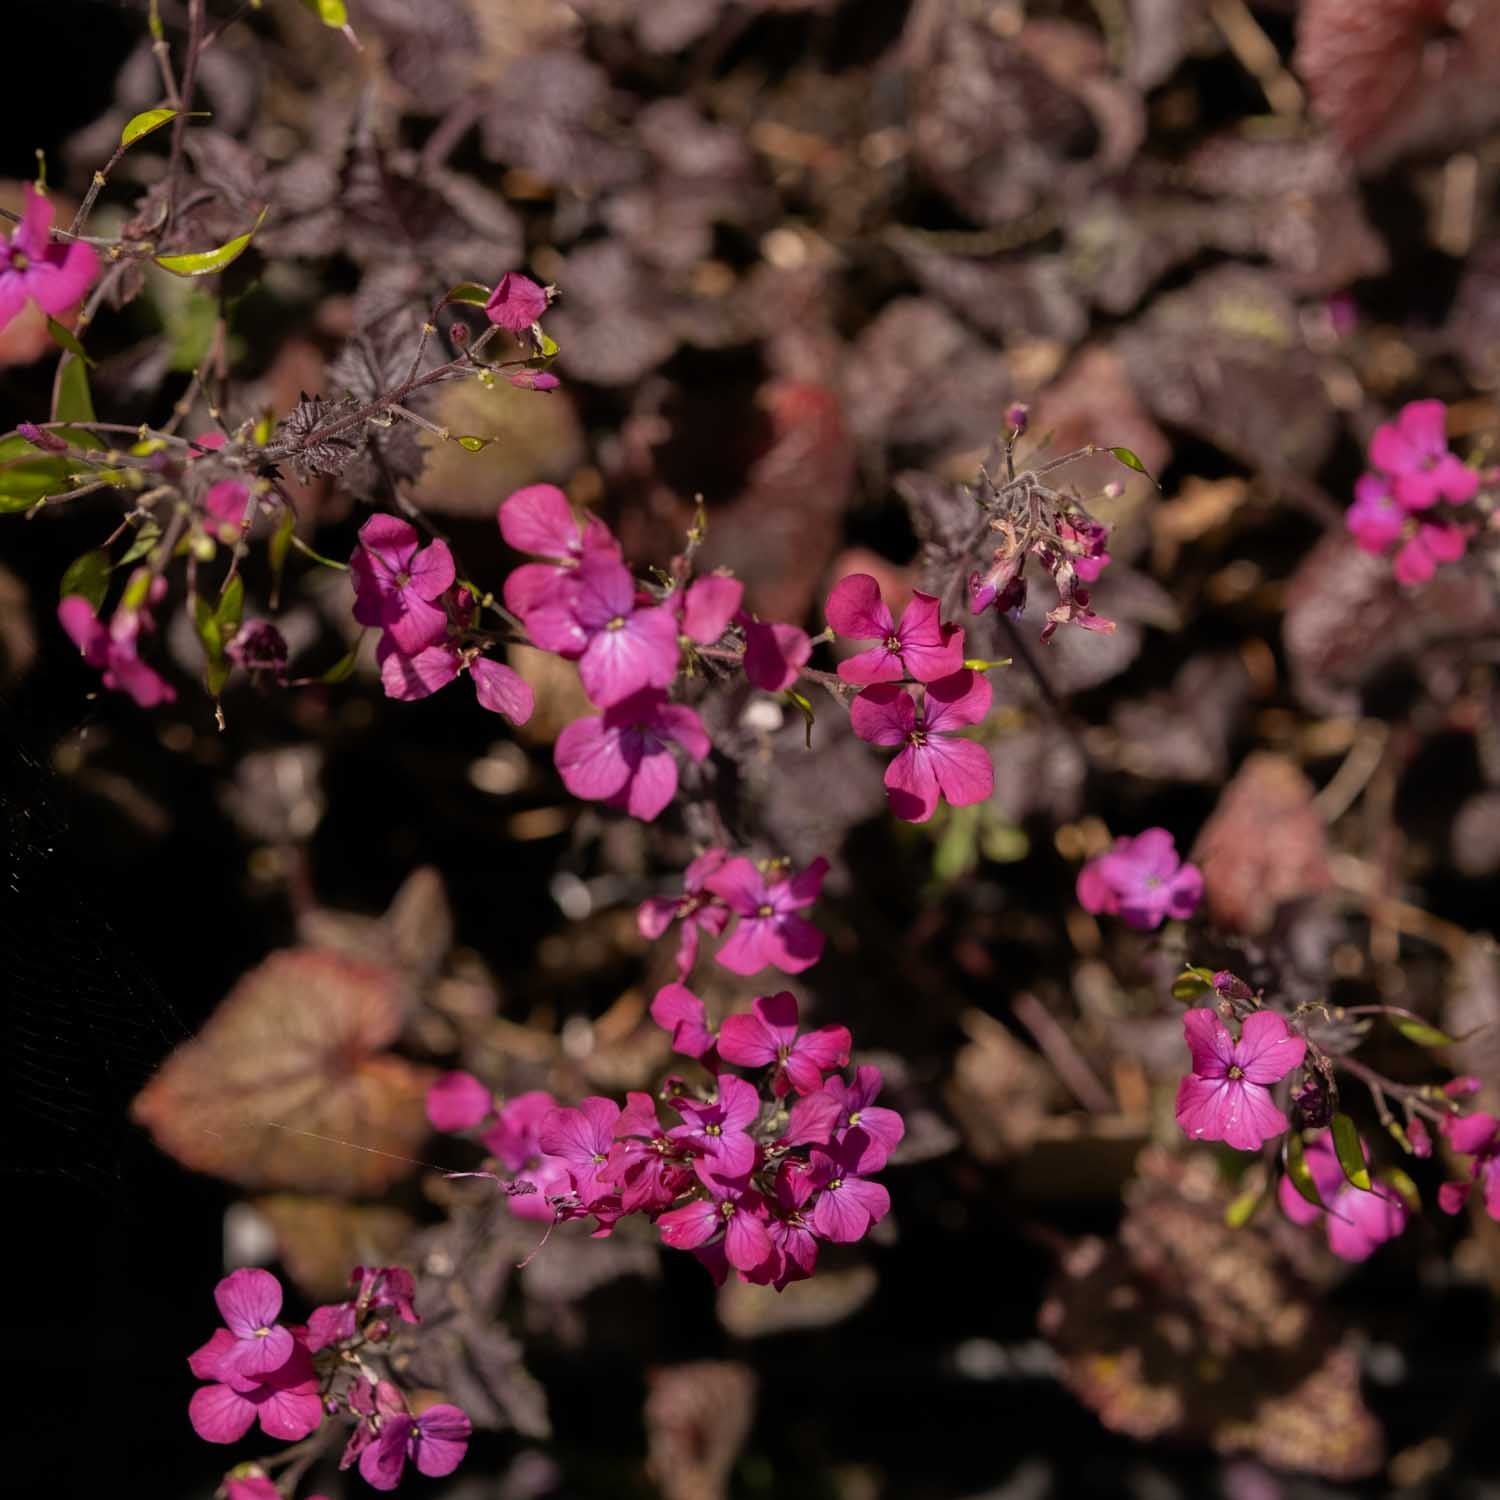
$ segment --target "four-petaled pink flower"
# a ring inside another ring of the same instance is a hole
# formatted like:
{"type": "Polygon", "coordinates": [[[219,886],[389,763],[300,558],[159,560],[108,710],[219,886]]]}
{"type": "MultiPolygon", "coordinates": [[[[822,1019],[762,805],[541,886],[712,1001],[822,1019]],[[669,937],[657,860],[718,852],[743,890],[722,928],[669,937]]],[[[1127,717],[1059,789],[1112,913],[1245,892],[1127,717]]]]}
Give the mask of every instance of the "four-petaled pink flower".
{"type": "Polygon", "coordinates": [[[635,580],[623,564],[604,553],[585,553],[574,575],[547,604],[535,608],[524,619],[534,645],[578,661],[581,680],[590,701],[607,708],[647,688],[667,688],[676,676],[679,658],[677,621],[669,607],[637,604],[635,580]]]}
{"type": "Polygon", "coordinates": [[[721,1026],[718,1047],[720,1058],[744,1067],[773,1067],[772,1091],[780,1099],[792,1088],[800,1095],[812,1094],[823,1086],[824,1073],[848,1063],[852,1035],[846,1027],[833,1025],[802,1034],[798,1033],[799,1013],[796,998],[786,991],[754,1000],[752,1013],[729,1016],[721,1026]]]}
{"type": "MultiPolygon", "coordinates": [[[[1368,1191],[1353,1186],[1345,1176],[1327,1129],[1306,1146],[1305,1158],[1325,1213],[1302,1196],[1288,1176],[1281,1177],[1277,1198],[1284,1214],[1296,1224],[1306,1226],[1323,1217],[1330,1251],[1343,1260],[1357,1262],[1367,1259],[1379,1245],[1402,1234],[1406,1224],[1406,1208],[1399,1195],[1390,1187],[1376,1182],[1368,1191]]],[[[1360,1142],[1367,1160],[1369,1154],[1360,1142]]]]}
{"type": "Polygon", "coordinates": [[[560,732],[553,756],[565,785],[573,795],[623,809],[643,821],[653,821],[671,801],[677,790],[678,772],[668,744],[678,743],[694,761],[702,762],[710,752],[710,742],[696,713],[686,706],[668,703],[665,691],[648,688],[606,708],[602,715],[573,721],[560,732]]]}
{"type": "Polygon", "coordinates": [[[752,1271],[763,1264],[774,1252],[767,1229],[764,1200],[758,1192],[709,1181],[711,1196],[662,1213],[657,1223],[663,1242],[673,1248],[692,1250],[704,1246],[723,1229],[722,1247],[728,1264],[742,1271],[752,1271]]]}
{"type": "Polygon", "coordinates": [[[838,664],[838,675],[844,681],[862,686],[911,678],[925,683],[952,675],[963,667],[964,632],[958,625],[941,623],[938,598],[915,590],[898,627],[874,577],[863,573],[846,576],[835,585],[827,600],[826,611],[829,624],[838,635],[855,640],[876,640],[878,645],[838,664]]]}
{"type": "Polygon", "coordinates": [[[195,1432],[205,1441],[228,1444],[239,1440],[257,1420],[267,1436],[287,1441],[298,1441],[317,1429],[324,1415],[317,1374],[307,1349],[295,1341],[290,1356],[281,1367],[256,1378],[221,1371],[221,1362],[236,1338],[228,1329],[220,1328],[188,1361],[197,1378],[215,1382],[201,1387],[191,1398],[188,1415],[195,1432]]]}
{"type": "Polygon", "coordinates": [[[644,1092],[629,1092],[626,1105],[614,1125],[615,1142],[607,1165],[600,1171],[601,1180],[619,1189],[621,1213],[653,1212],[668,1208],[693,1184],[694,1174],[684,1153],[678,1149],[657,1117],[655,1100],[644,1092]]]}
{"type": "Polygon", "coordinates": [[[878,683],[861,691],[851,706],[851,724],[857,736],[875,745],[903,747],[885,771],[890,810],[904,821],[923,822],[931,818],[941,797],[955,807],[985,801],[993,792],[995,770],[983,745],[954,737],[958,729],[980,723],[989,712],[993,692],[986,678],[967,668],[925,685],[924,706],[919,713],[910,690],[892,683],[878,683]]]}
{"type": "Polygon", "coordinates": [[[388,1491],[397,1488],[408,1459],[413,1462],[420,1473],[433,1478],[451,1474],[463,1460],[472,1431],[472,1422],[460,1407],[445,1403],[430,1406],[419,1416],[411,1416],[397,1387],[382,1380],[373,1395],[355,1406],[365,1417],[347,1446],[340,1467],[346,1467],[357,1457],[360,1475],[373,1489],[388,1491]]]}
{"type": "Polygon", "coordinates": [[[1239,1150],[1251,1150],[1288,1130],[1288,1118],[1272,1101],[1269,1088],[1302,1062],[1307,1045],[1302,1037],[1292,1034],[1284,1018],[1273,1011],[1255,1011],[1244,1020],[1238,1042],[1213,1010],[1199,1007],[1184,1013],[1184,1029],[1194,1071],[1180,1082],[1176,1105],[1176,1119],[1185,1133],[1195,1139],[1222,1141],[1239,1150]]]}
{"type": "Polygon", "coordinates": [[[841,1076],[830,1077],[823,1085],[824,1091],[838,1105],[835,1127],[839,1141],[855,1128],[861,1130],[869,1140],[858,1166],[862,1172],[879,1171],[904,1137],[905,1127],[903,1117],[894,1109],[873,1105],[884,1083],[880,1069],[872,1065],[856,1067],[853,1084],[846,1084],[841,1076]]]}
{"type": "Polygon", "coordinates": [[[555,1109],[542,1120],[539,1131],[539,1141],[542,1151],[567,1163],[578,1199],[587,1208],[609,1196],[611,1185],[601,1181],[600,1171],[607,1164],[614,1141],[615,1126],[621,1115],[620,1107],[611,1100],[596,1095],[582,1100],[577,1108],[555,1109]]]}
{"type": "Polygon", "coordinates": [[[79,241],[55,244],[50,237],[54,208],[48,196],[30,184],[26,185],[24,214],[7,241],[0,241],[0,330],[7,326],[31,299],[48,315],[59,315],[80,301],[98,272],[99,260],[93,248],[79,241]]]}
{"type": "Polygon", "coordinates": [[[1084,909],[1094,914],[1118,915],[1138,930],[1155,930],[1167,916],[1179,919],[1191,917],[1202,897],[1203,878],[1197,867],[1179,860],[1172,834],[1161,828],[1149,828],[1134,838],[1120,837],[1110,850],[1085,864],[1076,881],[1076,897],[1084,909]]]}
{"type": "Polygon", "coordinates": [[[386,697],[401,701],[419,701],[442,689],[467,669],[479,703],[486,710],[498,713],[519,725],[528,722],[534,710],[534,690],[508,665],[446,643],[429,645],[412,655],[403,653],[389,633],[382,637],[375,653],[386,697]]]}
{"type": "Polygon", "coordinates": [[[816,902],[829,864],[821,856],[799,874],[771,878],[764,869],[743,857],[730,860],[705,880],[706,889],[720,897],[739,918],[737,926],[715,956],[718,962],[735,973],[748,976],[771,964],[787,973],[800,973],[818,961],[824,948],[824,935],[798,914],[816,902]]]}
{"type": "Polygon", "coordinates": [[[1446,409],[1442,401],[1433,399],[1411,402],[1402,408],[1395,421],[1379,425],[1370,443],[1369,456],[1373,465],[1391,477],[1396,499],[1406,511],[1430,508],[1441,498],[1458,505],[1472,499],[1479,486],[1478,474],[1449,450],[1446,432],[1446,409]]]}
{"type": "Polygon", "coordinates": [[[1486,1212],[1493,1219],[1500,1221],[1500,1120],[1487,1112],[1477,1112],[1464,1117],[1445,1119],[1442,1128],[1450,1146],[1456,1153],[1472,1157],[1469,1181],[1444,1183],[1439,1190],[1439,1203],[1444,1212],[1455,1215],[1463,1208],[1475,1183],[1481,1184],[1486,1212]]]}
{"type": "Polygon", "coordinates": [[[240,1268],[220,1281],[214,1291],[215,1302],[233,1340],[220,1353],[216,1375],[225,1381],[238,1377],[258,1379],[283,1366],[292,1355],[294,1342],[291,1332],[278,1322],[282,1301],[282,1289],[276,1277],[262,1268],[240,1268]]]}
{"type": "Polygon", "coordinates": [[[506,272],[500,279],[491,293],[485,305],[486,316],[490,322],[513,332],[522,332],[538,321],[546,311],[548,301],[545,289],[526,276],[513,272],[506,272]]]}
{"type": "Polygon", "coordinates": [[[524,621],[533,610],[556,601],[586,554],[598,553],[619,560],[619,546],[605,524],[592,515],[580,526],[563,491],[551,484],[537,484],[518,489],[499,504],[497,518],[502,537],[514,550],[549,559],[545,562],[521,564],[508,575],[502,590],[507,607],[524,621]]]}
{"type": "Polygon", "coordinates": [[[694,1168],[704,1185],[715,1192],[722,1183],[746,1179],[755,1166],[758,1149],[746,1130],[760,1114],[760,1101],[756,1088],[734,1075],[724,1075],[718,1081],[718,1093],[707,1102],[684,1097],[674,1104],[684,1123],[667,1131],[669,1139],[682,1143],[695,1154],[694,1168]]]}
{"type": "Polygon", "coordinates": [[[679,897],[649,897],[637,910],[638,931],[649,940],[659,938],[675,919],[683,922],[676,959],[679,982],[685,982],[696,962],[700,931],[715,937],[721,935],[732,913],[706,886],[707,879],[719,870],[727,858],[727,850],[712,846],[689,863],[683,874],[683,892],[679,897]]]}
{"type": "Polygon", "coordinates": [[[826,1148],[812,1148],[809,1170],[817,1195],[807,1219],[816,1235],[833,1243],[853,1243],[861,1238],[890,1211],[889,1192],[880,1184],[867,1180],[862,1173],[876,1169],[869,1164],[869,1139],[860,1128],[849,1131],[843,1140],[826,1148]]]}
{"type": "Polygon", "coordinates": [[[386,629],[398,652],[411,657],[443,637],[449,623],[445,611],[434,603],[455,581],[455,568],[448,546],[439,539],[421,547],[419,534],[409,522],[386,513],[371,517],[359,530],[359,543],[349,564],[356,591],[354,618],[361,624],[386,629]]]}

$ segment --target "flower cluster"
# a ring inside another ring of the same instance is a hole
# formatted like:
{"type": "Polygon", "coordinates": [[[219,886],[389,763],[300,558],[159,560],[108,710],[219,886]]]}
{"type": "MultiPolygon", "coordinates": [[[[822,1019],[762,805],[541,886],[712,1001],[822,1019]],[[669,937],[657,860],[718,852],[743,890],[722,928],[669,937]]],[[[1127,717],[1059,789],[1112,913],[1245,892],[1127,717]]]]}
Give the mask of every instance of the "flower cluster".
{"type": "Polygon", "coordinates": [[[1180,860],[1172,834],[1157,826],[1134,837],[1119,837],[1110,850],[1086,863],[1077,877],[1076,894],[1080,905],[1093,914],[1117,915],[1139,930],[1155,930],[1168,917],[1187,920],[1196,910],[1203,892],[1203,877],[1196,866],[1180,860]]]}
{"type": "Polygon", "coordinates": [[[1383,556],[1396,549],[1394,574],[1404,585],[1429,581],[1439,565],[1456,562],[1464,556],[1473,528],[1434,510],[1440,500],[1455,508],[1472,501],[1480,489],[1480,475],[1450,451],[1446,435],[1446,408],[1440,400],[1430,399],[1407,403],[1394,421],[1378,426],[1369,446],[1370,469],[1355,485],[1355,501],[1346,514],[1346,524],[1361,550],[1383,556]]]}
{"type": "MultiPolygon", "coordinates": [[[[343,1414],[354,1423],[339,1465],[346,1469],[357,1464],[362,1477],[376,1490],[395,1489],[409,1460],[426,1476],[451,1474],[463,1458],[472,1428],[467,1415],[456,1406],[440,1402],[414,1415],[400,1389],[376,1369],[393,1334],[392,1316],[409,1325],[420,1321],[412,1305],[415,1289],[411,1274],[399,1267],[355,1268],[350,1280],[356,1294],[348,1301],[315,1309],[306,1326],[281,1323],[282,1288],[273,1274],[253,1267],[237,1270],[219,1282],[214,1297],[225,1323],[188,1361],[195,1376],[207,1382],[191,1398],[188,1415],[195,1432],[207,1442],[230,1443],[241,1439],[256,1421],[268,1436],[295,1443],[315,1432],[327,1416],[343,1414]]],[[[236,1471],[228,1480],[228,1493],[249,1500],[276,1493],[261,1473],[236,1471]]]]}

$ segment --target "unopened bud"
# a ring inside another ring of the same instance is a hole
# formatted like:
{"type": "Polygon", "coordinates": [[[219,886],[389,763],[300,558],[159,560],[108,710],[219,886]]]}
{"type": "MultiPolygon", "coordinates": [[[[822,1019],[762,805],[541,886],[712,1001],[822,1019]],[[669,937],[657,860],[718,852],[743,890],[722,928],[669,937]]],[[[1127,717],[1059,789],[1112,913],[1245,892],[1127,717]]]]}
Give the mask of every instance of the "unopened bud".
{"type": "Polygon", "coordinates": [[[47,452],[58,453],[67,452],[68,444],[54,435],[39,428],[34,423],[22,422],[16,429],[19,435],[34,446],[47,452]]]}
{"type": "Polygon", "coordinates": [[[1026,432],[1029,422],[1029,406],[1024,403],[1017,402],[1011,404],[1007,409],[1005,415],[1005,421],[1007,428],[1011,430],[1012,438],[1018,438],[1026,432]]]}
{"type": "Polygon", "coordinates": [[[1331,1102],[1321,1079],[1311,1075],[1294,1094],[1292,1100],[1302,1124],[1307,1128],[1321,1128],[1328,1125],[1332,1118],[1331,1102]]]}

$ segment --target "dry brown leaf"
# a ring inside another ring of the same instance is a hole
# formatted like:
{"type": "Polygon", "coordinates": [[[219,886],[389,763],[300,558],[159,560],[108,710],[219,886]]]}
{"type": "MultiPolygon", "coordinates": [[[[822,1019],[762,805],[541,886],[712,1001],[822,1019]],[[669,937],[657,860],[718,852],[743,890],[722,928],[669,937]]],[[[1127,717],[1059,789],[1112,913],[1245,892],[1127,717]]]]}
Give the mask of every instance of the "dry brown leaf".
{"type": "Polygon", "coordinates": [[[276,1235],[279,1258],[301,1291],[314,1301],[338,1301],[350,1295],[349,1273],[354,1266],[389,1264],[400,1259],[405,1244],[416,1226],[412,1218],[398,1210],[380,1205],[350,1204],[335,1199],[294,1194],[278,1194],[254,1200],[253,1207],[269,1221],[276,1235]]]}

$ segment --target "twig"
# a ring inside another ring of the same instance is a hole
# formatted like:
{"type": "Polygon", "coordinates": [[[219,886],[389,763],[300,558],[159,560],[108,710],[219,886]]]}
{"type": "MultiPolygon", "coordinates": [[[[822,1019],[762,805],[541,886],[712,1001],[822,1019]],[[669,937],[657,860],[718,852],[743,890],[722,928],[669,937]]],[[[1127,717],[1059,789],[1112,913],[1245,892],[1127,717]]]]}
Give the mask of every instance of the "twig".
{"type": "Polygon", "coordinates": [[[201,50],[204,0],[189,0],[189,29],[188,46],[180,91],[179,112],[173,121],[170,153],[167,171],[167,198],[160,236],[163,241],[172,228],[181,176],[181,160],[201,50]]]}
{"type": "Polygon", "coordinates": [[[1095,1074],[1064,1029],[1035,995],[1023,993],[1013,999],[1011,1010],[1032,1036],[1058,1075],[1084,1108],[1094,1114],[1115,1114],[1117,1110],[1114,1099],[1095,1074]]]}

